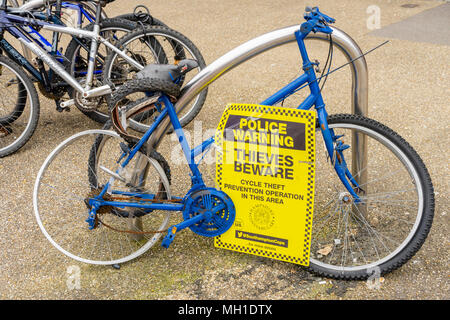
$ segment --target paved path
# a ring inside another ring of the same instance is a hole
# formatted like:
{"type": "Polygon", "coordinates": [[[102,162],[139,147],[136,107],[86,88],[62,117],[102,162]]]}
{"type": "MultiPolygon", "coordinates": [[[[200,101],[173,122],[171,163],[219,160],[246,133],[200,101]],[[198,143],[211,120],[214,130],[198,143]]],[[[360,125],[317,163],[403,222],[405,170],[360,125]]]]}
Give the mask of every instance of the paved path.
{"type": "MultiPolygon", "coordinates": [[[[449,120],[450,46],[430,34],[426,42],[387,33],[400,21],[414,21],[432,12],[441,12],[442,2],[417,0],[414,8],[400,7],[407,1],[341,0],[317,0],[316,4],[324,12],[337,19],[337,26],[352,36],[365,52],[387,38],[391,42],[367,56],[370,89],[369,94],[370,116],[390,126],[410,142],[423,158],[432,176],[436,192],[436,215],[430,235],[419,253],[402,268],[386,276],[380,290],[369,289],[365,282],[345,282],[318,278],[293,265],[213,248],[212,240],[199,237],[187,231],[180,234],[168,251],[158,247],[135,261],[123,265],[120,271],[107,267],[96,267],[77,263],[61,255],[42,235],[34,219],[31,197],[35,176],[47,154],[64,138],[85,129],[100,127],[75,110],[62,114],[55,111],[53,102],[43,97],[40,125],[31,141],[20,152],[0,161],[0,299],[90,299],[176,299],[180,298],[203,299],[363,299],[449,299],[449,213],[448,186],[449,120]],[[374,5],[380,9],[380,30],[374,33],[367,28],[368,7],[374,5]],[[69,267],[74,265],[80,268],[80,289],[68,290],[69,267]]],[[[198,45],[208,63],[245,41],[271,30],[301,22],[305,3],[297,0],[257,1],[221,0],[170,1],[150,1],[150,7],[153,14],[190,38],[198,45]]],[[[206,104],[198,119],[203,121],[205,129],[213,128],[227,102],[257,103],[294,75],[298,65],[298,49],[288,44],[258,57],[234,70],[211,86],[206,104]]],[[[324,93],[330,112],[350,112],[350,71],[340,71],[329,77],[324,93]]],[[[142,0],[115,1],[108,9],[111,16],[128,11],[142,0]]],[[[326,59],[326,45],[311,44],[311,58],[326,59]]],[[[172,167],[176,185],[188,184],[181,167],[172,167]]],[[[162,153],[169,156],[175,141],[167,137],[162,153]]],[[[336,55],[334,67],[344,62],[344,58],[336,55]]]]}

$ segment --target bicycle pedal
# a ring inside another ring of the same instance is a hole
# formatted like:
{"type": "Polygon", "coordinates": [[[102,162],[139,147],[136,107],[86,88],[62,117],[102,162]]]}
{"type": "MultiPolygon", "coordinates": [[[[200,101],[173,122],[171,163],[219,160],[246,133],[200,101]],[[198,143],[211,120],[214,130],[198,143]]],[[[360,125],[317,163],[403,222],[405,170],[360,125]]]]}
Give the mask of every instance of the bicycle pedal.
{"type": "Polygon", "coordinates": [[[161,246],[167,249],[173,241],[175,237],[176,233],[176,227],[171,227],[168,231],[168,233],[164,238],[162,241],[161,246]]]}
{"type": "Polygon", "coordinates": [[[75,104],[74,98],[69,100],[61,102],[60,100],[55,100],[56,108],[57,111],[60,112],[67,111],[65,112],[70,112],[70,106],[75,104]]]}
{"type": "Polygon", "coordinates": [[[56,109],[59,112],[64,112],[62,111],[70,112],[70,107],[63,107],[60,105],[61,104],[57,102],[56,109]]]}
{"type": "Polygon", "coordinates": [[[88,223],[88,229],[91,230],[95,229],[98,225],[98,220],[96,218],[96,213],[95,213],[91,211],[89,214],[88,218],[84,221],[88,223]]]}

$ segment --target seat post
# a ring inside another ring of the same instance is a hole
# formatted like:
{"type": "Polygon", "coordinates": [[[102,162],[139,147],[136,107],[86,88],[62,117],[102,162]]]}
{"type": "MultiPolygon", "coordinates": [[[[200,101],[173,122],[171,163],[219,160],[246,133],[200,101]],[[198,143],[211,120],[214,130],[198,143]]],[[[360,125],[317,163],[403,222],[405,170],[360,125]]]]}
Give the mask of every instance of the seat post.
{"type": "Polygon", "coordinates": [[[59,18],[61,18],[62,13],[61,8],[62,10],[62,4],[61,0],[57,0],[56,3],[55,11],[55,15],[59,18]]]}
{"type": "Polygon", "coordinates": [[[102,16],[103,7],[105,2],[103,1],[98,1],[98,5],[96,7],[96,13],[95,24],[99,24],[101,20],[102,16]]]}
{"type": "Polygon", "coordinates": [[[93,76],[95,68],[96,62],[96,58],[98,47],[98,40],[97,38],[100,33],[100,25],[102,10],[102,1],[96,1],[98,4],[96,8],[96,16],[93,28],[93,32],[95,33],[95,37],[91,39],[91,42],[89,54],[88,70],[87,70],[85,86],[84,90],[86,91],[90,90],[93,83],[93,76]]]}

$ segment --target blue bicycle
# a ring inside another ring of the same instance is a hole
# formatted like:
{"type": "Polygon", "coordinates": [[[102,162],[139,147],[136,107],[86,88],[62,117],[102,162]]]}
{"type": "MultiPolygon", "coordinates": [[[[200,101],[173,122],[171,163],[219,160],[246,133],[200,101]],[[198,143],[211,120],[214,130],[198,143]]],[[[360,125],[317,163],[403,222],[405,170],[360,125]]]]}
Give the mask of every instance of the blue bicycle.
{"type": "MultiPolygon", "coordinates": [[[[46,159],[37,176],[33,199],[35,213],[39,226],[46,237],[58,250],[72,258],[86,263],[106,265],[121,263],[138,257],[155,244],[163,234],[162,246],[168,248],[178,233],[187,228],[202,236],[215,237],[227,231],[233,223],[236,213],[233,203],[226,193],[207,184],[199,163],[207,151],[214,149],[214,136],[191,150],[181,126],[175,105],[184,95],[176,81],[195,67],[195,61],[184,60],[175,65],[149,65],[137,74],[137,79],[127,82],[114,93],[110,105],[113,131],[91,130],[79,133],[62,142],[46,159]],[[169,164],[149,141],[168,122],[173,127],[188,165],[191,183],[180,197],[171,192],[171,173],[169,164]],[[153,123],[141,137],[130,129],[129,123],[135,116],[153,110],[153,123]],[[171,225],[168,218],[181,211],[182,221],[171,225]]],[[[378,122],[362,116],[341,114],[328,115],[322,98],[323,76],[317,77],[314,63],[308,56],[304,40],[309,33],[326,33],[332,43],[334,20],[315,8],[308,8],[304,16],[306,21],[296,28],[295,36],[302,59],[303,74],[260,104],[276,105],[301,88],[308,87],[311,93],[297,108],[304,110],[315,108],[317,115],[316,172],[315,201],[309,270],[322,276],[340,279],[366,279],[375,273],[381,275],[400,267],[416,253],[424,242],[430,229],[434,212],[434,197],[432,183],[426,168],[419,156],[409,144],[395,132],[378,122]],[[319,148],[320,139],[324,142],[325,148],[319,148]]]]}

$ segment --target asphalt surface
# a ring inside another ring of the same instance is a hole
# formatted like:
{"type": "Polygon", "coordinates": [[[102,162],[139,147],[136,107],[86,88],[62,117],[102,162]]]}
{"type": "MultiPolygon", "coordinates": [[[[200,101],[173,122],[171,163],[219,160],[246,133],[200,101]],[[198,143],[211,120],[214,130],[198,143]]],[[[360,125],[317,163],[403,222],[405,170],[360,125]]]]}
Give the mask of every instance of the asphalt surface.
{"type": "MultiPolygon", "coordinates": [[[[430,234],[421,250],[403,267],[385,276],[379,288],[370,288],[366,282],[344,282],[316,277],[295,265],[213,248],[213,239],[202,238],[188,231],[180,233],[168,251],[157,246],[136,260],[122,265],[120,270],[82,264],[65,257],[46,240],[35,221],[32,205],[32,191],[36,175],[42,163],[51,150],[64,139],[82,130],[102,127],[73,108],[70,113],[57,113],[52,101],[41,96],[41,120],[35,135],[21,151],[0,160],[0,299],[314,299],[449,299],[449,218],[448,181],[449,123],[450,43],[432,43],[372,34],[367,24],[369,6],[378,5],[381,14],[380,27],[386,27],[444,3],[439,1],[414,1],[418,6],[405,8],[406,1],[314,1],[322,11],[336,19],[336,25],[354,38],[364,52],[389,38],[389,43],[367,56],[369,72],[369,115],[400,133],[420,154],[430,172],[436,193],[436,206],[434,222],[430,234]],[[79,267],[79,286],[70,286],[73,273],[79,267]]],[[[182,2],[152,1],[148,3],[152,14],[191,39],[201,51],[208,64],[243,42],[269,31],[301,22],[306,2],[289,0],[271,1],[194,0],[182,2]]],[[[294,45],[287,45],[257,57],[229,73],[212,85],[204,108],[197,118],[202,121],[204,130],[214,128],[225,105],[230,102],[258,103],[296,74],[298,54],[294,45]]],[[[350,112],[351,75],[347,69],[331,75],[324,90],[329,113],[350,112]]],[[[122,13],[143,1],[130,0],[115,2],[106,9],[110,16],[122,13]]],[[[172,165],[175,185],[184,186],[188,184],[183,166],[172,165]]],[[[326,45],[313,44],[309,55],[322,61],[326,58],[326,45]]],[[[169,159],[175,142],[168,136],[160,151],[169,159]]],[[[346,61],[342,56],[336,56],[334,67],[346,61]]]]}

